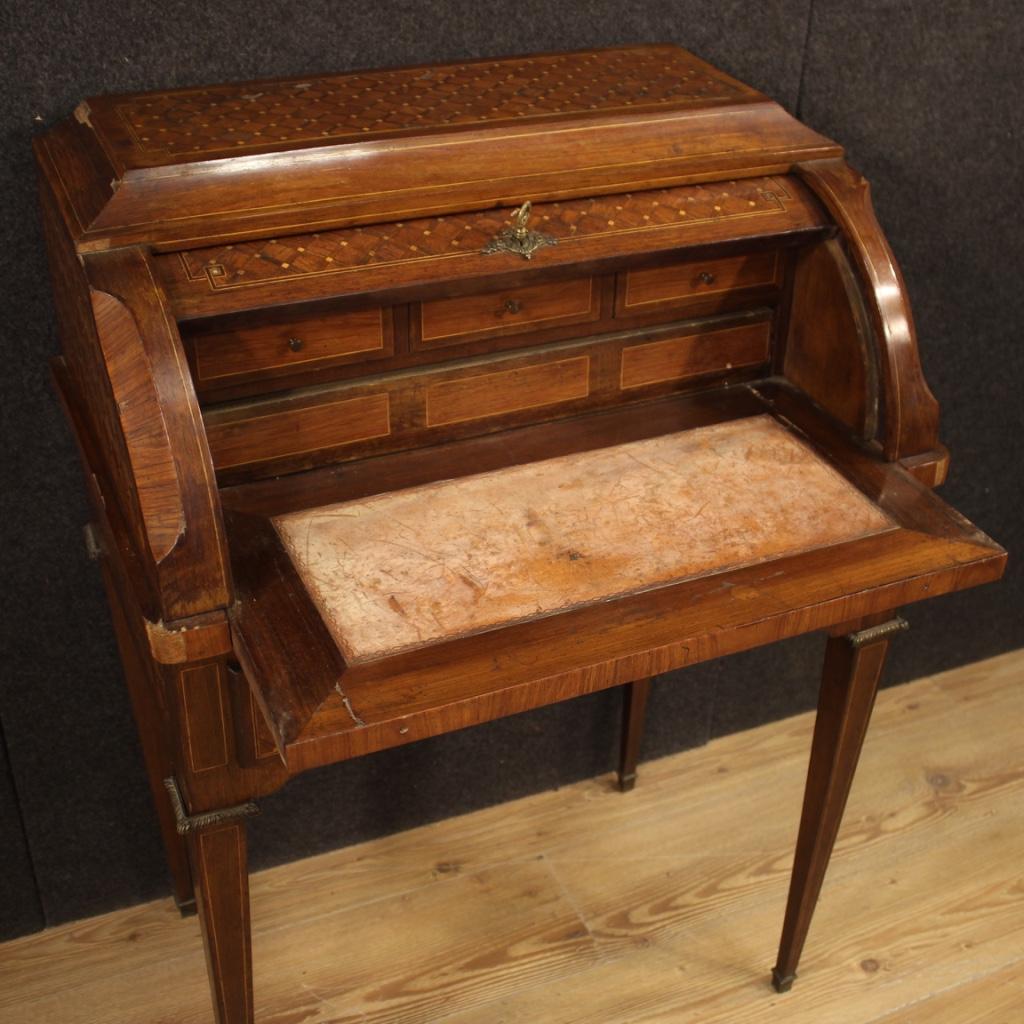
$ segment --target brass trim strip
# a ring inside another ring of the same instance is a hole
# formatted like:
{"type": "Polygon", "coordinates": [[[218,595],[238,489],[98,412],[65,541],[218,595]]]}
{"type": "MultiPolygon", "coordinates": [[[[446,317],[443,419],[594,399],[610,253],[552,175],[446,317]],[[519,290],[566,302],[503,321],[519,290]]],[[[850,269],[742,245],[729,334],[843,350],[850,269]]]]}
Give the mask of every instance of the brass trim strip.
{"type": "Polygon", "coordinates": [[[858,649],[888,639],[893,636],[909,629],[909,623],[899,615],[883,623],[848,634],[847,638],[852,647],[858,649]]]}

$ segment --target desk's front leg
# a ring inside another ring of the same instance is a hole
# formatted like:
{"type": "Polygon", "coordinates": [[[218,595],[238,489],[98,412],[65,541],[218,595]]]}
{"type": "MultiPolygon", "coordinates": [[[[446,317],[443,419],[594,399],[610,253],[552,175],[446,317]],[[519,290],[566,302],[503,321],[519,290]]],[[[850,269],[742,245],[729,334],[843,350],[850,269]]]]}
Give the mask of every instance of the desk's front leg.
{"type": "Polygon", "coordinates": [[[246,833],[245,821],[237,820],[192,833],[188,840],[215,1014],[216,1024],[254,1024],[251,952],[251,938],[246,833]]]}
{"type": "Polygon", "coordinates": [[[778,958],[772,973],[772,984],[778,992],[789,991],[796,977],[796,970],[842,817],[873,706],[891,635],[906,628],[906,623],[897,617],[880,622],[878,616],[855,625],[853,631],[832,634],[828,639],[797,846],[778,958]]]}
{"type": "Polygon", "coordinates": [[[170,777],[164,783],[176,816],[178,832],[186,838],[205,949],[216,1024],[254,1024],[249,892],[245,819],[256,812],[256,806],[249,802],[221,809],[190,814],[176,778],[170,777]]]}

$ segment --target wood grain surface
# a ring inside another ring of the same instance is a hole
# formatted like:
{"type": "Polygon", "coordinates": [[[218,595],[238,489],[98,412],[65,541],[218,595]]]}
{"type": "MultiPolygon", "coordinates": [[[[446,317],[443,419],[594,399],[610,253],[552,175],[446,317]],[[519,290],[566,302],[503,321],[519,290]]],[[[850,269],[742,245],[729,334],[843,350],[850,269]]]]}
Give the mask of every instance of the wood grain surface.
{"type": "MultiPolygon", "coordinates": [[[[626,798],[615,792],[611,775],[253,875],[256,1020],[261,1024],[376,1022],[486,1024],[698,1024],[1015,1024],[1024,996],[1024,911],[1019,838],[1024,830],[1024,652],[1016,652],[881,693],[798,985],[782,997],[767,982],[784,895],[812,722],[809,714],[714,741],[706,747],[645,765],[640,785],[626,798]]],[[[196,919],[180,920],[170,901],[159,901],[57,928],[0,946],[0,1023],[42,1020],[76,1024],[141,1021],[207,1024],[210,1013],[196,919]]]]}
{"type": "Polygon", "coordinates": [[[769,325],[762,322],[719,332],[714,336],[681,332],[679,337],[637,345],[624,349],[621,356],[620,385],[625,389],[683,380],[735,367],[758,366],[768,360],[770,341],[769,325]]]}

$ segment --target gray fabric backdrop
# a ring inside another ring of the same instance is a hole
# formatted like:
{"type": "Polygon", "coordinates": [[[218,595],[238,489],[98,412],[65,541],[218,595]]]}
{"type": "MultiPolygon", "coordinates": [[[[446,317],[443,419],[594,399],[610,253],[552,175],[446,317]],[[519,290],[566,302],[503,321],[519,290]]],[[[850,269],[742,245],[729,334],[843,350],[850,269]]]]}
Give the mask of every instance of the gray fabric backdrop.
{"type": "MultiPolygon", "coordinates": [[[[873,180],[880,217],[904,266],[919,323],[926,372],[943,408],[943,436],[954,456],[945,497],[1014,552],[1021,549],[1022,311],[1020,219],[1024,45],[1014,0],[976,2],[796,0],[640,3],[629,0],[423,2],[322,0],[285,6],[273,0],[235,2],[55,0],[6,5],[0,103],[5,159],[2,170],[3,394],[4,509],[3,668],[0,691],[0,938],[164,894],[167,886],[155,822],[98,579],[84,556],[80,531],[85,515],[78,464],[48,384],[47,359],[56,349],[29,147],[33,132],[70,112],[89,93],[640,41],[676,41],[780,100],[813,127],[846,143],[853,163],[873,180]]],[[[618,708],[616,694],[600,695],[310,774],[269,800],[253,826],[253,862],[260,867],[607,771],[613,764],[618,708]]],[[[811,637],[677,674],[655,689],[646,754],[660,755],[808,707],[813,702],[822,641],[811,637]]],[[[1012,559],[1009,578],[999,586],[932,601],[911,610],[912,632],[897,644],[887,680],[900,681],[1024,644],[1024,578],[1012,559]]]]}

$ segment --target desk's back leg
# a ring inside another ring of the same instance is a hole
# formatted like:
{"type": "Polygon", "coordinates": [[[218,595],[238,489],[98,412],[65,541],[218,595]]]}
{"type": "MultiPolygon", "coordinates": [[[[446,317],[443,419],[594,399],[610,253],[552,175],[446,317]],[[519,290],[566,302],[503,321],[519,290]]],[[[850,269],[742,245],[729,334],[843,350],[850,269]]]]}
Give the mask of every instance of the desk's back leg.
{"type": "MultiPolygon", "coordinates": [[[[124,606],[116,583],[107,560],[101,557],[100,561],[116,634],[124,675],[132,706],[149,783],[156,810],[172,882],[175,902],[183,917],[195,913],[195,898],[185,838],[177,833],[175,817],[164,786],[164,779],[173,774],[173,765],[168,750],[159,695],[161,681],[153,672],[148,652],[143,646],[144,640],[130,624],[129,612],[124,606]]],[[[96,545],[97,557],[103,553],[96,545]]]]}
{"type": "Polygon", "coordinates": [[[899,618],[876,624],[868,622],[858,624],[859,631],[831,635],[828,640],[796,852],[777,963],[772,972],[773,987],[781,993],[791,988],[843,813],[871,713],[891,634],[907,627],[899,618]]]}
{"type": "Polygon", "coordinates": [[[251,952],[251,939],[247,861],[246,829],[244,821],[236,820],[199,830],[189,835],[188,843],[196,887],[197,899],[214,1007],[216,1024],[254,1024],[251,952]]]}
{"type": "Polygon", "coordinates": [[[618,774],[618,786],[623,793],[634,789],[637,777],[637,767],[641,749],[646,713],[646,709],[651,683],[651,679],[642,679],[623,686],[623,708],[621,728],[620,755],[618,774]]]}

